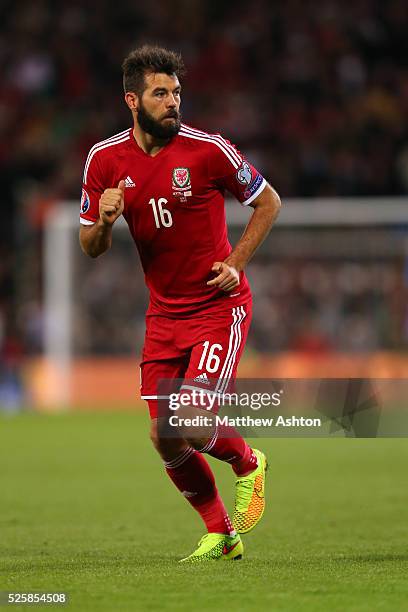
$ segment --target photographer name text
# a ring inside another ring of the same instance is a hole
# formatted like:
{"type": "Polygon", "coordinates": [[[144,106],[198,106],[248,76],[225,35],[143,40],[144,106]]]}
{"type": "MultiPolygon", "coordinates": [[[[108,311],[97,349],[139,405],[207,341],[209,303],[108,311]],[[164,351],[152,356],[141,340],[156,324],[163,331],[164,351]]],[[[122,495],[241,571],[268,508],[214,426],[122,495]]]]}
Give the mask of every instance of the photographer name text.
{"type": "Polygon", "coordinates": [[[263,418],[259,417],[243,416],[232,417],[215,415],[210,416],[202,415],[190,418],[184,417],[174,414],[169,419],[170,426],[177,427],[204,427],[225,425],[235,427],[321,427],[322,423],[320,418],[311,418],[295,416],[294,415],[287,417],[282,416],[263,418]]]}

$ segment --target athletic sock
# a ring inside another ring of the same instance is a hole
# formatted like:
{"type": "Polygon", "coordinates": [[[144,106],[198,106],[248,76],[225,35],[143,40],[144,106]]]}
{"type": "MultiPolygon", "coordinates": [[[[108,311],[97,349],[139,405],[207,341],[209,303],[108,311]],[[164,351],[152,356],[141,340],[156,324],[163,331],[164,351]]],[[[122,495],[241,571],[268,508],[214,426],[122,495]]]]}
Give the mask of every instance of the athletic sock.
{"type": "Polygon", "coordinates": [[[222,461],[230,463],[234,471],[237,476],[243,476],[253,471],[257,466],[257,457],[252,449],[239,434],[235,429],[229,426],[221,425],[216,428],[212,437],[207,443],[199,452],[208,454],[222,461]]]}
{"type": "Polygon", "coordinates": [[[199,513],[207,528],[208,532],[215,533],[236,534],[221,498],[218,493],[213,473],[207,461],[200,453],[196,452],[193,448],[189,447],[183,453],[173,460],[164,463],[166,471],[170,478],[186,499],[195,509],[199,513]]]}

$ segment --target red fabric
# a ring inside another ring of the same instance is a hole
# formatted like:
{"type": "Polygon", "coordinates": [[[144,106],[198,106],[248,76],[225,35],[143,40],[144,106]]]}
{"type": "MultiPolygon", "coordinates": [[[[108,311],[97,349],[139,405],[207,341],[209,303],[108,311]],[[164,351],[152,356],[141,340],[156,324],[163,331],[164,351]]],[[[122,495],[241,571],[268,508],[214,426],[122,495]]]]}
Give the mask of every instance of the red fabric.
{"type": "MultiPolygon", "coordinates": [[[[168,395],[163,387],[158,388],[158,381],[165,379],[170,380],[179,379],[180,383],[184,380],[187,388],[180,390],[186,394],[192,391],[230,391],[230,385],[234,382],[239,361],[244,348],[251,320],[252,308],[251,301],[238,306],[222,310],[214,308],[210,311],[179,320],[161,316],[148,316],[146,320],[146,333],[140,366],[141,376],[141,396],[148,401],[151,418],[166,414],[167,407],[166,403],[159,406],[155,396],[168,395]]],[[[198,407],[205,408],[202,404],[206,397],[202,396],[198,407]]]]}
{"type": "Polygon", "coordinates": [[[257,466],[257,459],[255,454],[251,448],[233,427],[225,426],[219,426],[217,429],[217,437],[215,442],[209,450],[203,450],[208,454],[217,459],[230,463],[237,476],[245,475],[254,470],[257,466]]]}
{"type": "Polygon", "coordinates": [[[175,468],[170,468],[166,467],[166,471],[170,478],[186,499],[200,515],[208,531],[212,533],[221,533],[230,534],[233,530],[228,514],[216,488],[214,476],[207,461],[200,453],[194,452],[179,466],[175,468]]]}
{"type": "Polygon", "coordinates": [[[148,155],[137,145],[131,128],[94,146],[90,151],[85,166],[81,207],[81,220],[95,222],[99,216],[99,198],[106,188],[116,188],[120,180],[125,180],[126,185],[123,215],[138,249],[150,294],[149,314],[158,314],[176,317],[196,311],[214,301],[234,306],[250,298],[250,289],[244,273],[240,274],[240,284],[234,292],[235,298],[219,289],[206,284],[214,275],[211,270],[214,261],[224,261],[232,250],[227,234],[224,201],[225,189],[242,202],[251,201],[262,192],[265,182],[257,170],[246,161],[233,145],[219,136],[209,135],[184,125],[178,134],[154,157],[148,155]]]}

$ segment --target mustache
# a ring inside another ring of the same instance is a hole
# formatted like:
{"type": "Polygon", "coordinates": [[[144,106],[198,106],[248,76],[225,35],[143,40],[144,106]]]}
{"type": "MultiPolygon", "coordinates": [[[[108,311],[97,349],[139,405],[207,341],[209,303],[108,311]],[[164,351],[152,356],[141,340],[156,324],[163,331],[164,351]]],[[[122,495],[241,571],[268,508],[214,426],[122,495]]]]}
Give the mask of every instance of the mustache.
{"type": "Polygon", "coordinates": [[[177,111],[173,110],[175,111],[170,111],[162,117],[162,119],[167,118],[175,118],[175,119],[179,118],[180,114],[177,111]]]}

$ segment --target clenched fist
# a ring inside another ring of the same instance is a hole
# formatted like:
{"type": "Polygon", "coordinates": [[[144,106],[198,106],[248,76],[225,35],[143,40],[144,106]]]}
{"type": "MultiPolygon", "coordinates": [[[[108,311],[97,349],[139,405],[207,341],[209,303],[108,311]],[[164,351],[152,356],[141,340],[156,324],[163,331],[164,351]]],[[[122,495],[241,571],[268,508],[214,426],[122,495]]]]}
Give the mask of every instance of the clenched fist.
{"type": "Polygon", "coordinates": [[[109,188],[104,191],[99,200],[99,212],[100,218],[103,224],[112,226],[118,217],[123,213],[124,207],[124,198],[125,184],[124,180],[120,180],[117,188],[109,188]]]}

